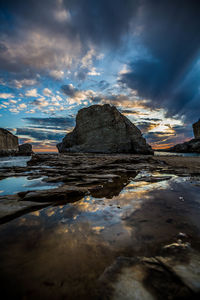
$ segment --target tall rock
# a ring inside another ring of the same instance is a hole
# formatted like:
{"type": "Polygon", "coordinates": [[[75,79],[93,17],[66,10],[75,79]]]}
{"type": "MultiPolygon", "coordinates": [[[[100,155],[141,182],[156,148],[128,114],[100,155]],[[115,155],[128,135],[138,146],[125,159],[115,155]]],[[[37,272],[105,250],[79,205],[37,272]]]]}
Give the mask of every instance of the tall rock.
{"type": "Polygon", "coordinates": [[[17,152],[18,150],[18,137],[14,135],[6,129],[0,128],[0,152],[3,153],[8,153],[17,152]]]}
{"type": "Polygon", "coordinates": [[[200,120],[199,120],[191,126],[193,126],[193,131],[195,139],[200,139],[200,120]]]}
{"type": "Polygon", "coordinates": [[[106,104],[104,105],[93,105],[87,108],[84,108],[79,111],[76,118],[76,125],[73,131],[67,134],[62,141],[62,142],[57,145],[59,152],[72,152],[115,153],[130,153],[153,154],[151,147],[147,144],[140,131],[132,122],[118,111],[116,107],[106,104]]]}
{"type": "Polygon", "coordinates": [[[28,155],[28,156],[33,154],[32,147],[32,145],[28,143],[24,143],[24,144],[19,145],[19,153],[17,154],[22,155],[28,155]]]}

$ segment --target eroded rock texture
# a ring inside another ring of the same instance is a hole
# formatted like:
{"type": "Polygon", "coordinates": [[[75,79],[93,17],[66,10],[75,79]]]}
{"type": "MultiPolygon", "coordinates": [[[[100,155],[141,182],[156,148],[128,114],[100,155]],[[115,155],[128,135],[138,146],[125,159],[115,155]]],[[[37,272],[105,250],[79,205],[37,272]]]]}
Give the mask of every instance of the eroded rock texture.
{"type": "Polygon", "coordinates": [[[18,151],[18,137],[14,135],[6,129],[0,128],[0,151],[2,154],[8,152],[13,152],[18,151]]]}
{"type": "Polygon", "coordinates": [[[186,153],[200,153],[200,139],[193,139],[187,142],[181,143],[183,144],[178,144],[171,148],[170,149],[171,152],[186,153]]]}
{"type": "Polygon", "coordinates": [[[134,124],[117,110],[116,107],[107,104],[103,105],[93,105],[87,108],[84,108],[79,111],[76,118],[76,125],[73,131],[66,135],[61,143],[57,145],[59,152],[78,152],[111,153],[130,153],[153,154],[151,147],[147,144],[140,131],[134,124]]]}
{"type": "Polygon", "coordinates": [[[29,155],[33,154],[32,147],[32,145],[28,143],[23,143],[25,144],[19,145],[19,154],[22,155],[29,155]]]}
{"type": "Polygon", "coordinates": [[[196,139],[200,139],[200,120],[198,121],[192,125],[193,127],[193,131],[195,138],[196,139]]]}

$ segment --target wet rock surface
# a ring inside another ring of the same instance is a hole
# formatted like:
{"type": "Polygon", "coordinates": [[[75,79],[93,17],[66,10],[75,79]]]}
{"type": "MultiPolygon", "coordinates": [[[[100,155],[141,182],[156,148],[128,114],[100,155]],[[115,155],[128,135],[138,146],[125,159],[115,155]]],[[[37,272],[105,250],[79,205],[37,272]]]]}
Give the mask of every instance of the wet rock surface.
{"type": "Polygon", "coordinates": [[[50,299],[199,299],[200,287],[200,210],[199,193],[200,163],[199,158],[173,157],[157,157],[142,155],[117,154],[113,155],[95,154],[69,154],[45,154],[33,155],[26,167],[20,166],[1,168],[1,179],[25,177],[31,182],[37,179],[44,183],[53,185],[54,189],[40,190],[22,190],[15,194],[0,196],[1,216],[0,237],[1,241],[0,254],[1,261],[0,274],[1,290],[7,298],[50,299]]]}
{"type": "MultiPolygon", "coordinates": [[[[67,154],[42,154],[38,155],[34,155],[27,164],[27,167],[8,167],[1,170],[1,179],[12,177],[28,176],[28,180],[32,180],[38,178],[47,183],[61,183],[60,187],[56,187],[50,190],[33,190],[18,193],[18,201],[30,201],[45,202],[74,201],[73,197],[81,197],[87,193],[90,193],[104,197],[105,195],[109,196],[118,195],[125,185],[129,182],[130,178],[134,178],[138,171],[142,169],[155,169],[157,163],[153,160],[151,156],[111,155],[67,154]]],[[[6,196],[0,196],[0,200],[4,200],[6,196]]],[[[16,195],[11,196],[15,200],[16,195]]]]}
{"type": "Polygon", "coordinates": [[[87,108],[84,108],[79,111],[76,118],[76,125],[73,131],[66,135],[61,143],[57,145],[59,152],[81,152],[104,153],[130,153],[153,154],[151,147],[147,144],[140,131],[131,121],[119,112],[116,107],[107,104],[103,105],[93,105],[87,108]]]}
{"type": "Polygon", "coordinates": [[[200,262],[199,254],[190,248],[185,252],[184,243],[181,250],[179,248],[179,256],[171,256],[139,257],[134,258],[128,257],[119,257],[112,265],[107,268],[99,279],[99,283],[103,290],[102,295],[102,299],[149,299],[198,299],[199,295],[200,286],[199,282],[200,262]]]}

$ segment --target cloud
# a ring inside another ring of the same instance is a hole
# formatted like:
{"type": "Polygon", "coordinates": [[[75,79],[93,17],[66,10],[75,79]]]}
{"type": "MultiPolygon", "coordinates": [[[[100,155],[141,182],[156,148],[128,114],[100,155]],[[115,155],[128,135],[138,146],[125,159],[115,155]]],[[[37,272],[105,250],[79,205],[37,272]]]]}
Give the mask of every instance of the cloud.
{"type": "MultiPolygon", "coordinates": [[[[1,2],[1,11],[0,20],[1,28],[0,41],[0,59],[1,69],[9,72],[22,73],[27,72],[31,69],[33,73],[40,71],[46,72],[55,78],[59,79],[63,77],[64,71],[78,64],[84,69],[91,68],[91,63],[96,56],[97,59],[102,57],[97,54],[95,49],[100,49],[99,46],[111,46],[116,45],[120,46],[123,36],[131,27],[132,19],[135,15],[138,9],[139,0],[127,0],[125,5],[119,0],[72,0],[55,1],[51,0],[36,1],[32,0],[28,1],[23,0],[19,1],[11,0],[1,2]],[[80,60],[75,63],[75,59],[80,60]],[[9,29],[12,25],[12,30],[9,29]]],[[[91,74],[99,73],[93,71],[91,74]]]]}
{"type": "Polygon", "coordinates": [[[91,102],[93,102],[96,96],[96,92],[92,90],[80,90],[76,88],[71,84],[67,84],[69,85],[63,85],[61,88],[62,92],[66,95],[68,96],[68,98],[67,100],[69,104],[77,104],[77,105],[81,104],[86,101],[91,102]]]}
{"type": "Polygon", "coordinates": [[[69,84],[61,86],[61,89],[64,94],[68,96],[73,97],[76,93],[77,91],[78,93],[78,89],[74,88],[75,87],[71,84],[69,84]]]}
{"type": "Polygon", "coordinates": [[[51,130],[38,129],[32,128],[17,128],[16,135],[18,135],[20,137],[27,136],[31,138],[33,138],[37,141],[49,140],[52,141],[60,141],[64,136],[64,132],[60,132],[51,130]]]}
{"type": "MultiPolygon", "coordinates": [[[[128,0],[124,2],[120,0],[47,0],[40,1],[34,0],[24,1],[9,0],[0,2],[0,56],[1,74],[4,78],[0,81],[4,86],[8,83],[10,90],[6,89],[0,93],[1,100],[14,99],[13,87],[18,89],[27,88],[18,96],[23,100],[23,96],[37,98],[30,103],[34,109],[29,111],[39,110],[47,114],[54,114],[59,110],[73,107],[74,111],[77,107],[91,103],[109,103],[116,105],[136,122],[142,122],[150,116],[155,120],[159,113],[166,121],[168,111],[168,118],[174,128],[173,120],[184,122],[180,116],[185,115],[187,123],[199,118],[199,103],[200,91],[199,87],[200,69],[199,55],[200,43],[199,35],[200,23],[199,13],[200,5],[199,0],[176,0],[172,1],[160,0],[128,0]],[[65,102],[53,95],[47,86],[55,90],[56,81],[51,87],[52,78],[63,84],[65,79],[74,83],[62,86],[62,92],[67,98],[65,102]],[[39,88],[34,87],[39,84],[48,99],[38,94],[39,88]],[[93,76],[101,76],[98,83],[93,76]],[[106,56],[102,62],[102,52],[106,56]],[[119,73],[119,64],[122,70],[119,73]],[[88,77],[88,82],[83,82],[88,77]]],[[[17,114],[20,110],[14,107],[15,102],[9,102],[9,110],[17,114]]],[[[4,110],[8,106],[6,101],[0,105],[4,110]]],[[[183,137],[183,133],[175,130],[183,137]]]]}
{"type": "Polygon", "coordinates": [[[138,24],[140,24],[142,29],[137,41],[145,49],[147,54],[137,58],[132,59],[128,66],[127,70],[120,75],[120,82],[132,89],[137,91],[140,97],[151,99],[154,106],[159,106],[167,108],[170,114],[184,114],[189,118],[193,120],[198,117],[197,106],[198,101],[200,95],[199,90],[199,82],[198,78],[200,77],[199,57],[200,41],[199,37],[200,19],[199,17],[200,1],[163,1],[159,1],[159,4],[152,0],[149,1],[145,0],[141,8],[142,12],[139,18],[138,24]]]}
{"type": "Polygon", "coordinates": [[[0,93],[0,99],[5,99],[14,98],[14,95],[10,93],[0,93]]]}
{"type": "Polygon", "coordinates": [[[57,80],[60,80],[64,78],[64,71],[60,70],[51,70],[49,73],[50,76],[57,80]]]}
{"type": "Polygon", "coordinates": [[[10,108],[9,111],[15,114],[18,114],[19,112],[20,111],[16,108],[10,108]]]}
{"type": "Polygon", "coordinates": [[[25,94],[25,96],[30,97],[38,97],[39,96],[37,92],[37,90],[35,87],[34,89],[28,90],[25,94]]]}
{"type": "Polygon", "coordinates": [[[51,96],[52,96],[52,91],[49,89],[48,88],[44,88],[43,90],[43,94],[48,97],[51,96]]]}
{"type": "Polygon", "coordinates": [[[27,105],[25,103],[21,103],[21,105],[20,103],[18,107],[19,109],[23,109],[27,108],[27,105]]]}
{"type": "Polygon", "coordinates": [[[25,86],[32,86],[37,84],[37,80],[35,79],[24,79],[20,80],[13,80],[14,85],[19,89],[23,88],[25,86]]]}
{"type": "Polygon", "coordinates": [[[101,80],[101,81],[97,83],[97,86],[101,91],[106,89],[111,85],[105,80],[101,80]]]}
{"type": "Polygon", "coordinates": [[[44,97],[41,97],[41,98],[34,100],[31,102],[29,103],[32,105],[37,106],[37,108],[41,109],[41,108],[49,106],[49,102],[47,100],[46,101],[44,97]]]}
{"type": "Polygon", "coordinates": [[[99,76],[102,74],[99,72],[97,72],[95,67],[92,67],[88,73],[89,76],[99,76]]]}
{"type": "Polygon", "coordinates": [[[29,123],[39,126],[43,126],[43,128],[54,127],[54,126],[57,128],[66,129],[73,126],[75,121],[73,117],[72,116],[70,117],[55,117],[43,118],[37,117],[29,118],[25,118],[23,119],[29,123]]]}

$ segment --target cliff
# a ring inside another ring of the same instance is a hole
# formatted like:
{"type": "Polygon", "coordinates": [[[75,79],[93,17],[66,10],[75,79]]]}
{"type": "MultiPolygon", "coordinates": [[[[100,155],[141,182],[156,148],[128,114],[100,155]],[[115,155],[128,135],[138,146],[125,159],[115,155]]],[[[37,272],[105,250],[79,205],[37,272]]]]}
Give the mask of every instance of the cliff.
{"type": "Polygon", "coordinates": [[[17,152],[18,150],[18,137],[14,135],[6,129],[0,128],[0,152],[2,153],[7,152],[11,153],[13,152],[17,152]]]}
{"type": "Polygon", "coordinates": [[[200,139],[200,120],[198,121],[192,125],[193,127],[193,131],[195,139],[200,139]]]}

